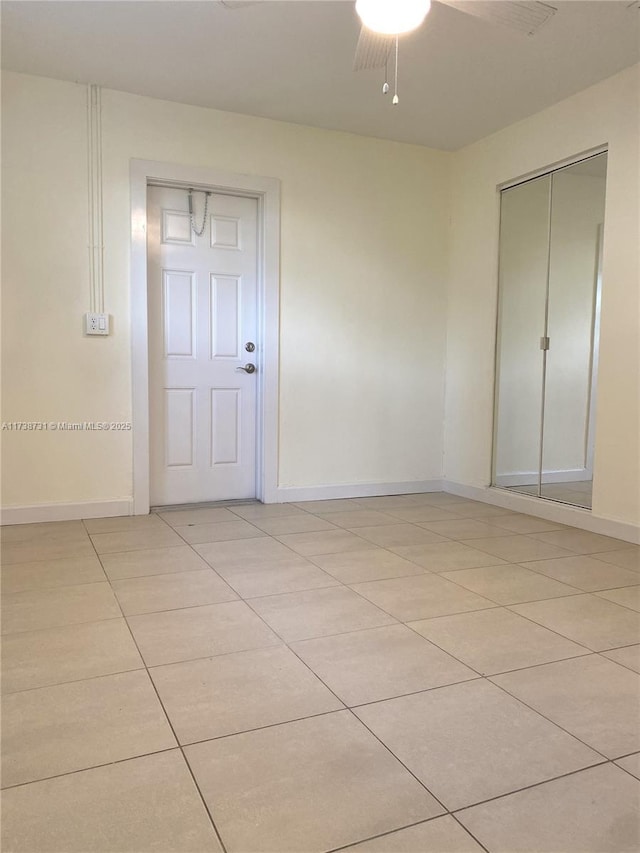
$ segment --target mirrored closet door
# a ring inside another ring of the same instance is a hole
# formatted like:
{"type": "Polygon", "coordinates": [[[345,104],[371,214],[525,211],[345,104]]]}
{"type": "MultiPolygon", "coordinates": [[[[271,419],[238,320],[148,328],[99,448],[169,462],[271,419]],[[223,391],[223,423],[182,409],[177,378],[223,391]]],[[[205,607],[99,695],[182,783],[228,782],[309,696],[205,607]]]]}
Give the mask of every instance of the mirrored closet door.
{"type": "Polygon", "coordinates": [[[603,153],[502,191],[501,200],[498,326],[493,485],[515,491],[584,507],[591,507],[595,408],[601,277],[601,269],[607,154],[603,153]]]}

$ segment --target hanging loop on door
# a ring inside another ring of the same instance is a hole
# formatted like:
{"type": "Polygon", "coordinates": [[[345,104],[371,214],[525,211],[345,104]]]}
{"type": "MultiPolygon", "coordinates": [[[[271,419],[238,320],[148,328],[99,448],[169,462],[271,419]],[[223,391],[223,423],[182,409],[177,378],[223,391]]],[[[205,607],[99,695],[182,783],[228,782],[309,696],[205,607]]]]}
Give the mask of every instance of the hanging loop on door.
{"type": "Polygon", "coordinates": [[[188,201],[190,221],[191,227],[196,236],[202,236],[205,230],[208,212],[209,198],[212,193],[209,191],[205,191],[205,205],[202,226],[198,229],[195,224],[193,206],[193,189],[188,189],[188,201]]]}

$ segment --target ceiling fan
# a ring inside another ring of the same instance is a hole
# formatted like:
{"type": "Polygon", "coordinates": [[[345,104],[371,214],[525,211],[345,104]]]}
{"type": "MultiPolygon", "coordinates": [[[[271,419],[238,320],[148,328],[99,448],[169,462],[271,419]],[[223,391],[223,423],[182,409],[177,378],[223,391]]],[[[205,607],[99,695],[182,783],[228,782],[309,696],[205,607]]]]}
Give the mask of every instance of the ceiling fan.
{"type": "MultiPolygon", "coordinates": [[[[423,23],[431,7],[431,0],[356,0],[355,8],[362,22],[353,63],[353,71],[385,69],[385,80],[382,90],[384,95],[390,92],[386,71],[393,50],[395,47],[395,90],[392,103],[398,104],[397,81],[399,36],[416,29],[423,23]]],[[[436,0],[446,5],[490,23],[500,25],[525,35],[532,36],[556,13],[557,9],[541,0],[436,0]]],[[[225,8],[234,9],[255,5],[265,0],[218,0],[225,8]]]]}
{"type": "MultiPolygon", "coordinates": [[[[385,80],[382,90],[384,95],[390,91],[386,72],[391,52],[395,46],[395,90],[392,103],[399,104],[397,89],[398,55],[398,37],[421,26],[431,7],[431,0],[356,0],[356,10],[362,22],[353,64],[353,71],[385,68],[385,80]]],[[[532,36],[558,11],[546,3],[535,0],[437,0],[444,4],[493,24],[501,25],[525,35],[532,36]]]]}

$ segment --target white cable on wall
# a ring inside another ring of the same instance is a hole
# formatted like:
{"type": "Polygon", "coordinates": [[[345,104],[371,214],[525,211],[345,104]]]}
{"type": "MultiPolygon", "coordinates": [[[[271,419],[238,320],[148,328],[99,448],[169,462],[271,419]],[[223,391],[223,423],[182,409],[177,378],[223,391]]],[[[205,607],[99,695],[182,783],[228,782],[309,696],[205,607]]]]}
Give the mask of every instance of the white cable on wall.
{"type": "Polygon", "coordinates": [[[91,83],[87,88],[88,199],[88,211],[90,311],[104,313],[103,230],[102,169],[101,88],[91,83]]]}

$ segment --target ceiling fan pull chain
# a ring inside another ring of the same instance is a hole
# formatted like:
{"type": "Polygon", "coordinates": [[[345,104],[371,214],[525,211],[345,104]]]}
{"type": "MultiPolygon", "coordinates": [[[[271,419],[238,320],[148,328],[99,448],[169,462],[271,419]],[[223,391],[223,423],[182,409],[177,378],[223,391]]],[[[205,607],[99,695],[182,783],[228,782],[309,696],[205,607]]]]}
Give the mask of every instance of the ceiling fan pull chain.
{"type": "Polygon", "coordinates": [[[388,94],[389,90],[388,75],[388,54],[385,63],[385,68],[384,83],[382,89],[382,94],[384,95],[388,94]]]}
{"type": "Polygon", "coordinates": [[[188,200],[190,221],[191,227],[196,236],[202,236],[205,230],[208,212],[209,198],[211,194],[210,190],[205,192],[205,206],[201,229],[197,228],[195,224],[193,206],[193,190],[189,188],[188,195],[188,200]]]}
{"type": "Polygon", "coordinates": [[[392,102],[393,105],[397,105],[399,103],[398,90],[398,62],[399,40],[398,35],[396,35],[395,48],[395,91],[392,102]]]}

